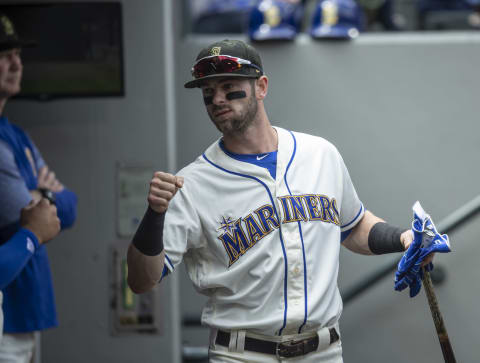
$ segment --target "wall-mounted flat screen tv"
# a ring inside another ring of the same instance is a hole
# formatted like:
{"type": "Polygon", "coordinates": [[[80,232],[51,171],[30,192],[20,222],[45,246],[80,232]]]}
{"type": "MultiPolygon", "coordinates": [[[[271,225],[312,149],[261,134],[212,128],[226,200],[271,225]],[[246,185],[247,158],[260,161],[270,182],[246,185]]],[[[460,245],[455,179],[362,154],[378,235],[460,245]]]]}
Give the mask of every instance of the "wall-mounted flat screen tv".
{"type": "Polygon", "coordinates": [[[0,11],[9,17],[21,38],[34,41],[37,46],[21,50],[24,69],[21,92],[16,98],[34,98],[42,100],[63,97],[81,97],[120,96],[124,95],[122,31],[122,10],[120,2],[79,2],[47,3],[0,4],[0,11]]]}

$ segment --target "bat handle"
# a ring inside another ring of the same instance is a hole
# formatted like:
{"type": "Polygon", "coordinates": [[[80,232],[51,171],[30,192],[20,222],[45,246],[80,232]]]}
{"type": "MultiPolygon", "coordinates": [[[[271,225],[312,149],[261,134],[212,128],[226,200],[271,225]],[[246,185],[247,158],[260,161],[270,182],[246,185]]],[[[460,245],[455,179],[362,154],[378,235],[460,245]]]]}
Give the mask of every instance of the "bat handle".
{"type": "Polygon", "coordinates": [[[436,329],[444,359],[446,363],[456,363],[456,361],[449,337],[447,332],[445,326],[438,304],[431,279],[430,274],[424,267],[423,270],[423,283],[425,291],[428,301],[432,316],[436,329]]]}

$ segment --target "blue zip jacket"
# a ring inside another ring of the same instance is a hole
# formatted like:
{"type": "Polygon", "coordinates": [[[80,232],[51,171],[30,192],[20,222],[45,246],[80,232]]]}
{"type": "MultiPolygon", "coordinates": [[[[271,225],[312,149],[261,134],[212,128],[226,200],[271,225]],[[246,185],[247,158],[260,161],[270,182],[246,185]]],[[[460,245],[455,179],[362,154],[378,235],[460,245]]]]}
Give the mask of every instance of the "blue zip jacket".
{"type": "MultiPolygon", "coordinates": [[[[31,200],[30,191],[37,188],[37,173],[45,164],[38,150],[22,129],[10,123],[6,117],[0,117],[0,257],[0,263],[5,263],[1,268],[0,287],[3,293],[4,333],[16,333],[36,331],[58,326],[52,281],[46,247],[27,235],[29,231],[21,228],[19,222],[20,212],[31,200]],[[29,237],[34,245],[30,258],[24,249],[29,237]],[[6,286],[2,286],[5,279],[6,286]]],[[[62,192],[56,194],[56,201],[58,213],[62,229],[72,226],[76,218],[77,197],[73,192],[65,188],[62,192]]]]}

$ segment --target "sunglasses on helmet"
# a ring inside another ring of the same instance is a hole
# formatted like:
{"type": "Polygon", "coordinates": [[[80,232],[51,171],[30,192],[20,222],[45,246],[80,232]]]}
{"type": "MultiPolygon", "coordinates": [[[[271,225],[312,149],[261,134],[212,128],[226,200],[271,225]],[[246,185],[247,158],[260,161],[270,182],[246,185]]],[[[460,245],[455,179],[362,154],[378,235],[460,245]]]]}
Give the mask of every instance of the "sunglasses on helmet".
{"type": "Polygon", "coordinates": [[[211,75],[225,73],[230,73],[238,71],[245,67],[251,67],[255,68],[260,71],[260,75],[263,73],[260,67],[247,60],[241,58],[225,55],[219,55],[215,56],[210,56],[199,59],[192,68],[191,72],[194,78],[198,78],[205,77],[211,75]]]}

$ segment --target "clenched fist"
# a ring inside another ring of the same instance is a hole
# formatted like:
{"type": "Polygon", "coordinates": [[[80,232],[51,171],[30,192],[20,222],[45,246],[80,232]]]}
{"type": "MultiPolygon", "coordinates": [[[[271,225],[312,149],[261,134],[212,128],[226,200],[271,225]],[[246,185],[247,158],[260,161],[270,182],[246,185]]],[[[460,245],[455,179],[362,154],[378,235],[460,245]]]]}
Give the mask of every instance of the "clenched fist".
{"type": "Polygon", "coordinates": [[[168,173],[160,172],[155,172],[150,184],[149,192],[148,197],[148,201],[151,208],[155,211],[159,213],[164,213],[168,208],[170,200],[174,197],[179,188],[183,186],[184,181],[183,177],[176,176],[168,173]]]}

